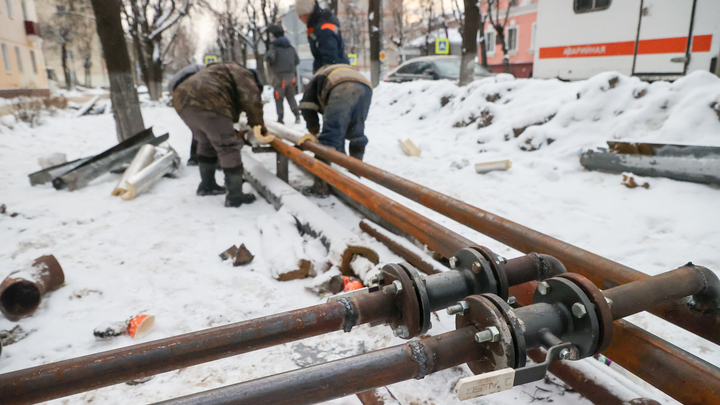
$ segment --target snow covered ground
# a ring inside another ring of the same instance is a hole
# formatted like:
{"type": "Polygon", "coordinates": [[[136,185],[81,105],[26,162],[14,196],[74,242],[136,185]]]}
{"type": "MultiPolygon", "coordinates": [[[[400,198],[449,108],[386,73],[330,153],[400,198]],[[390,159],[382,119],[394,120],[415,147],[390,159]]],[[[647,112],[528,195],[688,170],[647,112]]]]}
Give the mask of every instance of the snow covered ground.
{"type": "MultiPolygon", "coordinates": [[[[579,83],[515,79],[502,75],[459,88],[448,82],[383,83],[375,92],[366,132],[370,139],[365,161],[507,218],[652,275],[692,262],[720,270],[718,187],[649,178],[650,188],[627,189],[619,183],[622,176],[584,171],[577,158],[581,149],[602,146],[607,139],[720,146],[720,118],[711,103],[720,103],[720,79],[700,72],[673,83],[646,83],[609,72],[579,83]],[[474,163],[509,158],[514,163],[510,171],[475,174],[474,163]],[[409,138],[423,150],[420,158],[406,157],[396,141],[409,138]]],[[[107,174],[77,192],[57,191],[49,185],[30,187],[27,175],[39,169],[37,159],[60,151],[72,159],[97,153],[115,144],[114,121],[109,114],[76,118],[61,112],[34,128],[0,119],[0,203],[17,216],[0,215],[0,277],[23,267],[40,255],[54,253],[66,272],[66,286],[46,296],[35,314],[16,323],[0,318],[0,331],[19,326],[30,334],[22,340],[4,348],[0,360],[1,373],[138,343],[125,335],[109,341],[94,340],[94,327],[143,313],[156,315],[156,325],[143,342],[321,303],[324,299],[305,289],[313,279],[279,282],[271,278],[268,264],[282,252],[261,242],[260,229],[277,211],[263,200],[236,210],[222,207],[223,197],[196,197],[197,169],[184,167],[175,179],[164,179],[151,190],[130,202],[109,196],[120,176],[107,174]],[[249,266],[234,267],[217,256],[229,246],[244,243],[256,257],[249,266]]],[[[98,404],[149,403],[402,343],[387,328],[362,326],[347,334],[340,332],[166,373],[140,385],[122,384],[58,400],[52,404],[98,404]]],[[[417,380],[390,385],[389,390],[403,404],[459,404],[451,392],[457,379],[471,374],[464,365],[417,380]]],[[[583,404],[589,402],[552,384],[538,382],[467,403],[484,404],[551,402],[558,404],[583,404]]],[[[633,317],[632,321],[719,366],[718,347],[644,313],[633,317]]],[[[191,134],[172,108],[154,105],[143,108],[145,123],[159,134],[170,132],[170,143],[186,160],[191,134]]],[[[369,182],[363,181],[449,228],[510,258],[519,254],[482,235],[369,182]]],[[[359,217],[334,198],[313,200],[378,251],[382,264],[401,260],[358,229],[359,217]]],[[[665,403],[675,403],[653,389],[625,381],[632,390],[665,403]]],[[[452,330],[454,321],[442,312],[431,333],[452,330]]],[[[293,167],[291,182],[297,187],[311,183],[307,176],[293,167]]],[[[274,104],[266,105],[266,120],[275,120],[274,104]]],[[[360,404],[355,397],[347,397],[332,404],[360,404]]],[[[273,170],[274,157],[262,154],[259,158],[273,170]]],[[[582,361],[590,368],[600,364],[591,359],[582,361]]]]}

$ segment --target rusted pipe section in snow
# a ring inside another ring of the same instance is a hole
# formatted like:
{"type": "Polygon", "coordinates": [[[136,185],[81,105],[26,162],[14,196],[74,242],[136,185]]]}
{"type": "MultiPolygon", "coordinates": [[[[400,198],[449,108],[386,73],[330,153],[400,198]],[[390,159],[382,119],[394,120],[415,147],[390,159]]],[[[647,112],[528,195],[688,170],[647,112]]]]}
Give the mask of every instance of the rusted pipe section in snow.
{"type": "MultiPolygon", "coordinates": [[[[312,152],[317,156],[344,167],[356,175],[364,177],[492,238],[524,253],[537,252],[551,255],[559,260],[569,271],[583,275],[594,282],[599,287],[605,289],[649,277],[647,275],[631,268],[529,228],[413,182],[345,155],[310,139],[302,142],[301,148],[312,152]]],[[[681,300],[651,310],[653,314],[715,343],[720,345],[720,321],[717,317],[691,310],[681,300]]],[[[285,129],[274,132],[280,137],[291,141],[299,140],[297,132],[290,129],[285,129]]],[[[276,124],[273,129],[282,125],[276,124]]]]}
{"type": "MultiPolygon", "coordinates": [[[[630,283],[631,288],[602,292],[589,280],[579,275],[568,273],[546,280],[547,285],[534,293],[534,304],[514,310],[503,300],[491,294],[475,295],[466,298],[467,309],[457,315],[455,331],[360,355],[178,398],[160,403],[166,405],[220,405],[241,403],[264,404],[314,404],[414,378],[421,379],[432,373],[465,363],[476,376],[459,380],[455,391],[460,399],[468,399],[509,389],[516,386],[540,380],[547,374],[548,367],[559,360],[576,360],[589,357],[604,350],[613,338],[611,326],[616,315],[610,309],[613,304],[607,296],[630,300],[637,291],[647,290],[662,282],[670,293],[664,301],[674,300],[677,295],[690,291],[686,285],[673,285],[672,279],[689,277],[686,268],[679,268],[659,278],[651,278],[630,283]],[[526,350],[538,347],[547,348],[547,356],[536,364],[528,364],[526,350]]],[[[720,372],[703,381],[708,387],[699,386],[697,380],[678,385],[685,391],[698,389],[706,396],[700,401],[699,395],[687,403],[710,403],[720,395],[720,372]]],[[[664,299],[644,301],[642,305],[655,305],[664,299]]],[[[631,311],[643,311],[651,308],[636,306],[631,311]]],[[[695,296],[704,292],[695,290],[695,296]]]]}
{"type": "Polygon", "coordinates": [[[422,272],[429,275],[435,274],[441,272],[435,266],[420,256],[412,252],[408,249],[402,246],[383,233],[382,231],[369,223],[365,220],[362,220],[359,225],[360,229],[372,236],[383,244],[394,253],[401,257],[413,266],[422,272]]]}
{"type": "Polygon", "coordinates": [[[22,270],[11,273],[0,285],[0,311],[9,319],[15,321],[31,314],[37,309],[41,301],[41,297],[47,292],[55,290],[64,284],[64,273],[57,259],[52,255],[48,255],[37,258],[28,270],[22,270]]]}
{"type": "Polygon", "coordinates": [[[401,229],[418,240],[432,250],[448,258],[460,249],[475,245],[473,242],[415,212],[351,178],[340,173],[336,170],[306,154],[282,140],[276,139],[270,143],[275,149],[296,163],[319,177],[401,229]]]}
{"type": "Polygon", "coordinates": [[[5,405],[41,402],[190,366],[343,329],[348,330],[356,325],[389,319],[395,314],[394,296],[378,293],[363,295],[302,309],[172,337],[17,371],[0,375],[0,397],[5,405]]]}

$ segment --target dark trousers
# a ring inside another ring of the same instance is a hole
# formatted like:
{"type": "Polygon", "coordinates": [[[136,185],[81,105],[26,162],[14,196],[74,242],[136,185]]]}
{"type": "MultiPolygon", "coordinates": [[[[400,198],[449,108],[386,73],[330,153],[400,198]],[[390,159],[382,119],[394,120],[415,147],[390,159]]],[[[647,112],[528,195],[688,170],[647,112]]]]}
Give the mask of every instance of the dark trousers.
{"type": "Polygon", "coordinates": [[[295,97],[297,93],[295,85],[296,81],[295,74],[291,72],[292,73],[278,73],[274,74],[273,84],[275,92],[274,94],[278,118],[279,122],[283,120],[284,112],[284,101],[286,98],[294,115],[298,116],[299,110],[295,97]]]}
{"type": "Polygon", "coordinates": [[[345,139],[350,140],[350,149],[363,153],[368,140],[364,133],[365,121],[369,112],[372,96],[372,90],[364,84],[353,82],[345,82],[334,87],[330,92],[323,116],[322,131],[318,138],[320,143],[333,148],[340,152],[345,154],[345,139]]]}
{"type": "Polygon", "coordinates": [[[193,137],[197,142],[197,155],[208,158],[218,157],[222,169],[241,167],[242,163],[240,152],[243,145],[242,139],[238,137],[231,118],[211,111],[207,111],[193,107],[189,107],[184,109],[180,112],[180,116],[193,133],[193,137]]]}

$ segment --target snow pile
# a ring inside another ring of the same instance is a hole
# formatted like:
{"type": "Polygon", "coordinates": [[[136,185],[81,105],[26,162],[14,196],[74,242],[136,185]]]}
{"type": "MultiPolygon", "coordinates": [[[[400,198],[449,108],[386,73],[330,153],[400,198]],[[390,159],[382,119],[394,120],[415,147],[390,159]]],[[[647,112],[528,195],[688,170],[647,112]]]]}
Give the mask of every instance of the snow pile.
{"type": "Polygon", "coordinates": [[[372,112],[397,115],[399,120],[426,121],[435,124],[442,122],[448,127],[477,129],[477,138],[481,141],[502,140],[511,141],[522,150],[533,151],[560,140],[556,152],[574,154],[579,148],[601,145],[606,141],[618,139],[667,143],[690,143],[704,145],[720,145],[720,78],[707,72],[696,72],[673,83],[664,82],[646,83],[635,77],[627,77],[614,72],[605,72],[586,81],[574,82],[562,82],[555,80],[514,79],[511,75],[503,74],[476,81],[464,88],[447,81],[423,81],[401,84],[384,83],[375,90],[372,112]]]}

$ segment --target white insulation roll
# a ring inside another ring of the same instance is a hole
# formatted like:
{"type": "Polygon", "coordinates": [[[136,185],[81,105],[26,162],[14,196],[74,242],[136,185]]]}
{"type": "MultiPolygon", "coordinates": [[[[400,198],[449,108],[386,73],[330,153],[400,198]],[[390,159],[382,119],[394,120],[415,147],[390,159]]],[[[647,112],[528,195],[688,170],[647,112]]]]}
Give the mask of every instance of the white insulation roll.
{"type": "Polygon", "coordinates": [[[128,190],[126,183],[128,179],[152,163],[156,152],[155,146],[147,144],[141,147],[138,151],[128,168],[126,169],[117,185],[111,194],[114,196],[119,196],[128,190]]]}
{"type": "Polygon", "coordinates": [[[142,170],[135,174],[126,181],[127,189],[121,196],[123,200],[132,200],[139,194],[147,190],[165,175],[177,169],[180,164],[180,158],[174,150],[170,149],[167,153],[142,170]]]}

